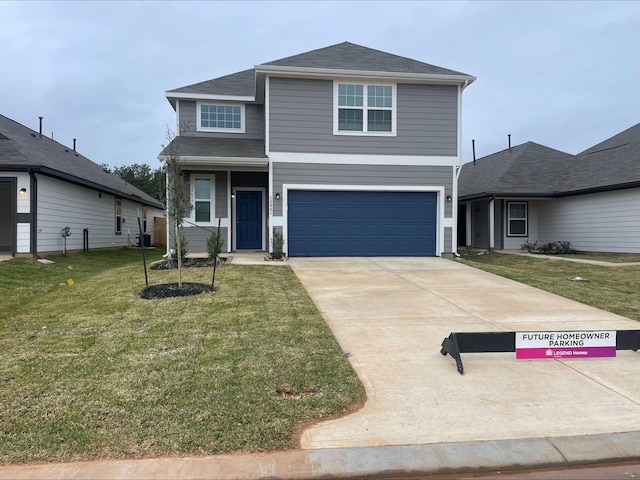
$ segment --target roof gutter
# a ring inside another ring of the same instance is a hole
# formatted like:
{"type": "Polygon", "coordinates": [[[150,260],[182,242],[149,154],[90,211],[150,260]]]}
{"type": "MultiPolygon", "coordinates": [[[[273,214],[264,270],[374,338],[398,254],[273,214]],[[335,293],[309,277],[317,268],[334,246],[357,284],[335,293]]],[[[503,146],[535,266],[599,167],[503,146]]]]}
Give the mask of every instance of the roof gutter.
{"type": "Polygon", "coordinates": [[[434,74],[399,72],[359,70],[322,68],[310,67],[298,67],[271,65],[257,65],[255,69],[257,73],[285,74],[295,76],[334,77],[360,77],[364,76],[399,80],[428,81],[442,83],[464,83],[466,86],[476,80],[476,77],[463,74],[434,74]]]}

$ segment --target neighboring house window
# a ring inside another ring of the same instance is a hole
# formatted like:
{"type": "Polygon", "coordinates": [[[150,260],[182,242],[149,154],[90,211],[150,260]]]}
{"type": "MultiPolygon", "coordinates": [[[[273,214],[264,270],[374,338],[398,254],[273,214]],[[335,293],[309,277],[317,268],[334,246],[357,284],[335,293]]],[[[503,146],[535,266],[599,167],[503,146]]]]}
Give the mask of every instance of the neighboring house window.
{"type": "Polygon", "coordinates": [[[396,128],[395,85],[389,85],[341,83],[336,82],[334,88],[334,133],[347,134],[395,135],[396,128]]]}
{"type": "Polygon", "coordinates": [[[142,208],[143,224],[143,232],[147,233],[147,208],[146,206],[142,208]]]}
{"type": "Polygon", "coordinates": [[[198,103],[198,130],[203,131],[219,132],[244,133],[244,105],[198,103]]]}
{"type": "Polygon", "coordinates": [[[192,189],[193,207],[192,219],[195,223],[202,224],[212,224],[213,220],[212,211],[213,213],[214,183],[214,176],[194,176],[192,179],[192,189]]]}
{"type": "Polygon", "coordinates": [[[119,235],[122,231],[122,199],[116,197],[115,202],[115,214],[116,224],[115,233],[119,235]]]}
{"type": "Polygon", "coordinates": [[[527,202],[508,202],[508,236],[527,236],[527,202]]]}

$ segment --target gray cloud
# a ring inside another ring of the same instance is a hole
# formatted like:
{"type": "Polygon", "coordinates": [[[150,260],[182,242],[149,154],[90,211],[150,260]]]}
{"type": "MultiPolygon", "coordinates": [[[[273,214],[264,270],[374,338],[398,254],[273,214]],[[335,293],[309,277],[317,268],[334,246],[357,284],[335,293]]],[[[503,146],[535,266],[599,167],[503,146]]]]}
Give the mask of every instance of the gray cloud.
{"type": "Polygon", "coordinates": [[[640,29],[640,3],[634,2],[143,2],[86,2],[0,2],[0,16],[4,28],[0,32],[0,112],[36,130],[39,114],[45,117],[45,132],[68,146],[77,137],[79,150],[97,163],[116,165],[145,162],[154,166],[168,127],[175,127],[174,113],[164,96],[164,91],[249,68],[253,65],[345,41],[349,41],[478,76],[478,81],[465,90],[463,111],[464,161],[471,160],[471,138],[476,138],[479,157],[506,148],[506,135],[511,132],[514,144],[531,140],[574,154],[640,121],[640,93],[635,82],[640,72],[637,33],[640,29]]]}

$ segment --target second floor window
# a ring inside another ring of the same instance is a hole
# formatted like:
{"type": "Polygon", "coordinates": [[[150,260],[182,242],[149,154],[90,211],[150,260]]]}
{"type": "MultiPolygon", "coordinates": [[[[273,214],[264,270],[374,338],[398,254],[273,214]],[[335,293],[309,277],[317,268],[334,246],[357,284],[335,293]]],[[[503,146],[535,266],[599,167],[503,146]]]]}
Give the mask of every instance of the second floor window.
{"type": "Polygon", "coordinates": [[[375,135],[379,134],[386,135],[395,135],[395,89],[393,85],[336,83],[335,92],[334,133],[358,133],[375,135]]]}
{"type": "Polygon", "coordinates": [[[198,106],[198,130],[205,131],[223,132],[240,133],[244,133],[244,105],[216,104],[210,104],[200,103],[198,106]]]}

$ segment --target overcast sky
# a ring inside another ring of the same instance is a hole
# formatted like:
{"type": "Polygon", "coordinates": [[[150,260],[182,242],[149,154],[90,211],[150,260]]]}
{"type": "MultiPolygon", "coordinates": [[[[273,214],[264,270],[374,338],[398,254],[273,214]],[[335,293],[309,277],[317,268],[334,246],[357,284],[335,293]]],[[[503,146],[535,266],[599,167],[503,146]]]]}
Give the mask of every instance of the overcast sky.
{"type": "Polygon", "coordinates": [[[78,150],[95,162],[116,166],[142,162],[158,168],[157,158],[168,127],[175,128],[175,113],[165,97],[165,91],[250,68],[258,64],[346,41],[474,75],[478,80],[463,92],[463,162],[471,161],[471,139],[475,139],[478,158],[505,149],[509,132],[514,145],[532,141],[574,154],[640,122],[640,1],[539,2],[322,1],[146,2],[86,1],[56,2],[0,1],[0,113],[37,131],[39,115],[44,117],[44,132],[69,147],[77,137],[78,150]]]}

